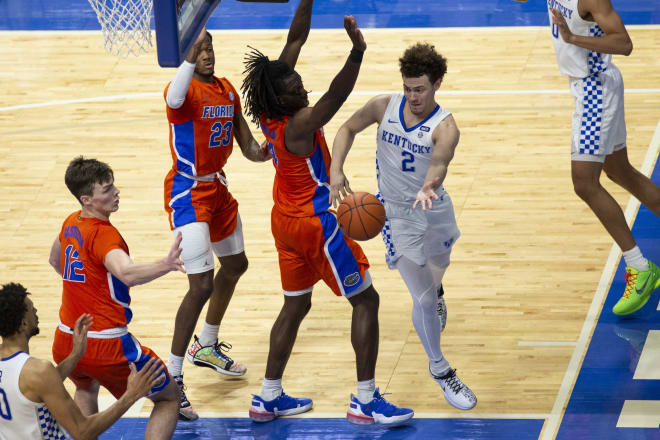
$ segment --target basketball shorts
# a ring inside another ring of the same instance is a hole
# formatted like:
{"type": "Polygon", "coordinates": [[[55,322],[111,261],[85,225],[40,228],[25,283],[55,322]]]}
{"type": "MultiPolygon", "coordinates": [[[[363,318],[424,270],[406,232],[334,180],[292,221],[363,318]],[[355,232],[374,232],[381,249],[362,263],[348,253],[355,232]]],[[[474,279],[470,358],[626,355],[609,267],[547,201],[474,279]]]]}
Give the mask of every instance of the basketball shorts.
{"type": "Polygon", "coordinates": [[[184,262],[184,266],[188,275],[201,273],[214,269],[214,254],[218,257],[222,257],[239,254],[244,251],[244,242],[242,224],[240,214],[236,214],[236,226],[230,235],[217,242],[211,242],[209,227],[208,223],[202,222],[189,223],[185,225],[175,228],[173,232],[175,236],[180,232],[182,233],[181,254],[181,258],[184,262]]]}
{"type": "Polygon", "coordinates": [[[291,217],[283,215],[274,208],[271,215],[271,228],[278,254],[282,286],[285,295],[297,295],[311,292],[315,283],[322,279],[336,295],[350,297],[366,289],[370,284],[367,271],[369,264],[365,254],[357,243],[343,234],[339,228],[335,214],[329,211],[310,217],[291,217]]]}
{"type": "Polygon", "coordinates": [[[165,209],[168,214],[171,229],[195,222],[204,222],[208,224],[211,242],[218,242],[232,234],[236,227],[237,220],[238,204],[229,191],[225,183],[216,178],[209,181],[193,180],[170,169],[165,179],[164,186],[165,209]]]}
{"type": "Polygon", "coordinates": [[[626,128],[624,114],[624,93],[623,80],[619,69],[611,63],[605,71],[585,78],[577,79],[573,78],[569,80],[571,92],[575,99],[575,110],[572,117],[571,160],[578,161],[604,162],[607,155],[626,147],[626,128]]]}
{"type": "Polygon", "coordinates": [[[390,269],[394,269],[397,260],[404,255],[418,265],[425,265],[428,258],[451,252],[453,246],[460,236],[460,232],[457,225],[452,202],[449,193],[439,194],[440,200],[432,200],[432,209],[424,211],[419,206],[414,210],[411,203],[405,203],[385,201],[379,193],[375,194],[384,204],[386,211],[386,221],[381,233],[386,249],[386,263],[390,269]]]}
{"type": "MultiPolygon", "coordinates": [[[[154,352],[146,346],[142,346],[132,334],[128,333],[120,337],[106,338],[88,338],[86,350],[69,377],[79,389],[89,389],[94,379],[117,399],[121,397],[126,390],[128,377],[130,373],[129,363],[133,362],[139,372],[151,358],[157,358],[162,367],[162,379],[156,386],[151,389],[150,396],[164,389],[170,381],[166,366],[154,352]]],[[[52,349],[54,362],[59,363],[69,355],[72,349],[72,341],[73,335],[64,332],[58,328],[56,330],[52,349]]]]}

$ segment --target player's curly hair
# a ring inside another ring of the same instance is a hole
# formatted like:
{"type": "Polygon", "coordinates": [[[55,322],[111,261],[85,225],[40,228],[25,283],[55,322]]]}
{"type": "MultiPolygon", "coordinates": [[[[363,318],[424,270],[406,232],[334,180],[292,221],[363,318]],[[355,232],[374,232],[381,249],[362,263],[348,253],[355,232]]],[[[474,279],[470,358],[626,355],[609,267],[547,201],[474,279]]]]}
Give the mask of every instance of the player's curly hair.
{"type": "Polygon", "coordinates": [[[245,69],[243,73],[245,76],[241,88],[245,104],[246,112],[255,124],[259,124],[260,115],[265,114],[268,118],[281,120],[283,116],[292,114],[290,110],[281,104],[277,98],[284,92],[284,84],[283,79],[295,72],[286,62],[279,60],[271,61],[268,57],[255,48],[248,46],[251,50],[244,58],[245,69]]]}
{"type": "Polygon", "coordinates": [[[401,74],[405,77],[410,78],[415,78],[426,74],[433,85],[439,78],[441,82],[447,70],[447,60],[440,54],[436,51],[434,46],[428,43],[417,43],[405,50],[404,54],[399,60],[401,74]]]}
{"type": "Polygon", "coordinates": [[[71,161],[68,166],[65,175],[65,183],[70,191],[79,202],[82,195],[92,196],[94,185],[96,183],[102,184],[107,182],[114,178],[113,172],[109,165],[95,159],[86,159],[82,156],[78,156],[71,161]]]}
{"type": "Polygon", "coordinates": [[[25,303],[25,298],[28,293],[26,288],[20,284],[14,282],[3,285],[0,289],[0,336],[5,337],[11,336],[17,333],[24,318],[27,311],[27,307],[25,303]]]}

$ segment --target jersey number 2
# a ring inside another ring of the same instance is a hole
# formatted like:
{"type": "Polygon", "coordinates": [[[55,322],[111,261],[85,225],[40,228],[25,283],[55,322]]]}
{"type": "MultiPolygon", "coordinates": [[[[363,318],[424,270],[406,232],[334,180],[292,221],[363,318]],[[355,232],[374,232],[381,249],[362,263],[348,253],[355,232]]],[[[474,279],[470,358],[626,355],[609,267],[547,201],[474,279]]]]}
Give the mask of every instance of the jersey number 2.
{"type": "Polygon", "coordinates": [[[222,122],[216,122],[211,128],[212,133],[211,134],[209,142],[209,147],[212,148],[221,146],[227,146],[231,139],[231,132],[233,125],[232,121],[228,121],[223,124],[222,122]]]}
{"type": "Polygon", "coordinates": [[[412,165],[411,165],[414,161],[414,156],[412,153],[405,151],[402,152],[402,157],[404,158],[402,161],[402,171],[407,172],[414,172],[416,168],[412,165]]]}
{"type": "Polygon", "coordinates": [[[5,391],[1,388],[0,389],[0,393],[2,396],[2,400],[0,400],[0,415],[3,419],[7,420],[11,420],[12,418],[11,412],[6,395],[5,391]]]}
{"type": "Polygon", "coordinates": [[[65,266],[62,274],[63,280],[67,281],[84,283],[85,281],[84,266],[81,260],[78,252],[72,245],[68,245],[65,250],[65,266]]]}

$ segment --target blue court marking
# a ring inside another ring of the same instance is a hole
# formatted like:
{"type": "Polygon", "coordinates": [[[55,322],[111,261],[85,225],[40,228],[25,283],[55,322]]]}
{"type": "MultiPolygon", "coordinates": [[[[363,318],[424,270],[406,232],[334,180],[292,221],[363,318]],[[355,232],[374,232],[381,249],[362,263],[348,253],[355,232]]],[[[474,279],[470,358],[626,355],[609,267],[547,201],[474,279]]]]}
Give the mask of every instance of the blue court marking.
{"type": "MultiPolygon", "coordinates": [[[[643,308],[624,319],[613,314],[611,310],[624,291],[625,262],[621,259],[598,321],[556,438],[563,440],[590,439],[634,440],[639,439],[660,439],[660,429],[626,428],[617,428],[616,425],[625,400],[660,400],[660,380],[633,380],[634,373],[649,330],[660,330],[660,314],[657,310],[660,297],[660,289],[656,290],[643,308]]],[[[642,204],[639,210],[632,231],[638,245],[646,257],[655,262],[660,263],[660,219],[642,204]]],[[[651,178],[656,184],[660,184],[660,160],[658,160],[651,178]]]]}
{"type": "MultiPolygon", "coordinates": [[[[385,439],[389,440],[422,439],[463,440],[471,439],[488,440],[537,440],[543,425],[543,420],[446,419],[414,419],[411,424],[390,429],[374,426],[363,426],[353,425],[344,418],[315,419],[309,418],[284,418],[261,424],[255,423],[246,418],[213,419],[206,418],[191,422],[179,422],[172,440],[234,440],[299,439],[312,440],[385,439]]],[[[142,418],[128,419],[121,419],[100,437],[101,440],[143,440],[147,419],[142,418]]]]}
{"type": "MultiPolygon", "coordinates": [[[[511,0],[436,0],[432,1],[406,0],[353,0],[337,1],[324,0],[315,2],[312,28],[343,28],[343,14],[350,14],[355,16],[359,25],[364,28],[452,27],[491,26],[540,26],[549,24],[545,0],[530,0],[526,3],[518,3],[511,0]]],[[[0,30],[96,30],[101,29],[87,0],[0,0],[0,30]]],[[[208,22],[209,29],[286,29],[297,5],[297,0],[292,0],[287,4],[266,4],[240,3],[233,0],[223,0],[208,22]]],[[[626,24],[660,24],[660,0],[612,0],[613,4],[626,24]]]]}

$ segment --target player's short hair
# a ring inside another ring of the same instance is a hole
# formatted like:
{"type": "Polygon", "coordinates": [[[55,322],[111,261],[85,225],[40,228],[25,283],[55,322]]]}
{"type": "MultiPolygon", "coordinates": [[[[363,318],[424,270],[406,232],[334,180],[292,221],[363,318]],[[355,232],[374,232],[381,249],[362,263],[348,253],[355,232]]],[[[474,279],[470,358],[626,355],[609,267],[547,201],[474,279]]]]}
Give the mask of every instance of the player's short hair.
{"type": "Polygon", "coordinates": [[[399,59],[400,71],[403,76],[409,78],[416,78],[426,74],[433,85],[439,79],[441,82],[447,70],[447,59],[436,51],[434,46],[428,43],[417,43],[406,49],[402,57],[399,59]]]}
{"type": "Polygon", "coordinates": [[[272,61],[257,49],[249,46],[252,51],[246,55],[244,63],[245,67],[244,74],[246,74],[241,87],[247,113],[254,123],[258,124],[260,116],[264,113],[268,118],[281,120],[283,116],[289,116],[293,113],[278,101],[277,97],[285,91],[284,79],[295,72],[286,62],[279,60],[272,61]]]}
{"type": "Polygon", "coordinates": [[[78,156],[71,161],[68,166],[65,175],[65,184],[70,191],[79,202],[82,195],[86,195],[91,196],[93,192],[94,184],[102,184],[108,182],[114,178],[113,172],[109,165],[96,159],[87,159],[82,156],[78,156]]]}
{"type": "Polygon", "coordinates": [[[0,336],[5,337],[11,336],[17,333],[24,318],[27,311],[27,306],[25,303],[25,298],[29,293],[25,287],[20,284],[11,282],[13,283],[4,284],[0,289],[0,336]]]}

